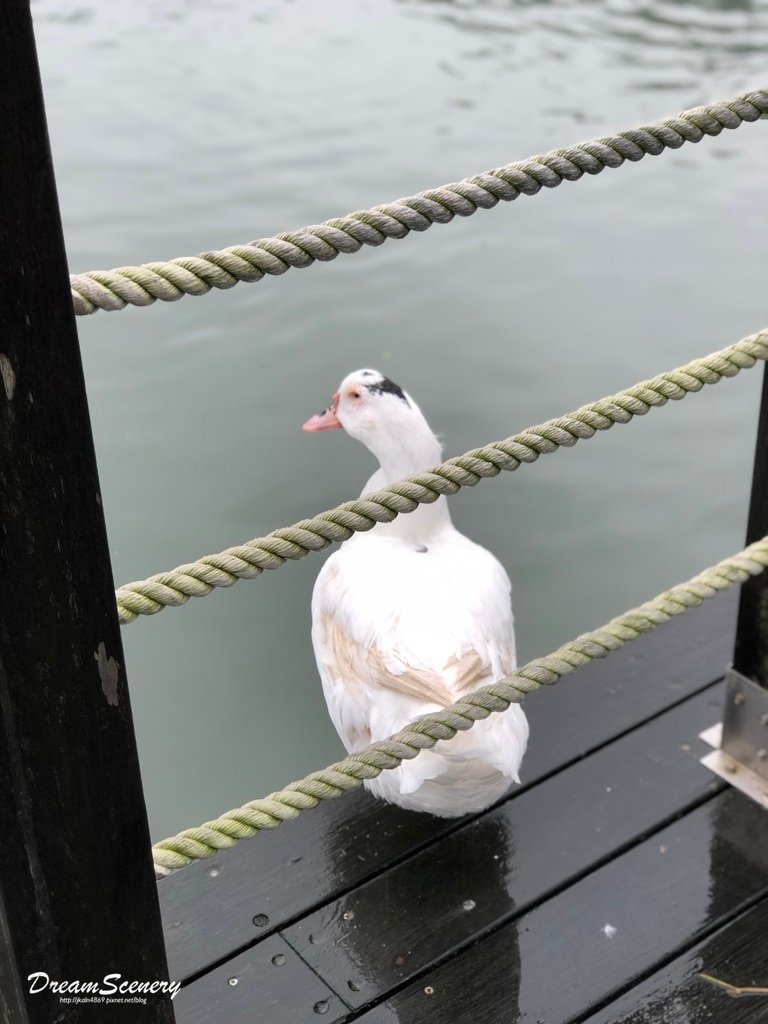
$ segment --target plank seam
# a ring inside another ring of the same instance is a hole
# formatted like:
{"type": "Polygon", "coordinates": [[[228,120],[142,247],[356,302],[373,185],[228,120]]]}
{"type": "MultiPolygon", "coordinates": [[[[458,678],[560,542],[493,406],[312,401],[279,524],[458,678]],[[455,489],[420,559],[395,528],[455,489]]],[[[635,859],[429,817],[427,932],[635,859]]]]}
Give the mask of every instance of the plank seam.
{"type": "Polygon", "coordinates": [[[300,952],[290,941],[282,931],[278,933],[280,937],[291,949],[300,960],[304,963],[323,985],[327,987],[338,998],[349,1013],[354,1012],[354,1008],[347,1001],[319,972],[315,967],[304,958],[300,952]]]}

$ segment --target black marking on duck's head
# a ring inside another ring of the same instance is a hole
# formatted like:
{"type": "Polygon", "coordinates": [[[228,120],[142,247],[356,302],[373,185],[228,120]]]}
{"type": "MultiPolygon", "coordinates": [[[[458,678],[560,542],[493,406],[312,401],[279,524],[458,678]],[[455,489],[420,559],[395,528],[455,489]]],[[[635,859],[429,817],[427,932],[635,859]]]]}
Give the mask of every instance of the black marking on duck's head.
{"type": "MultiPolygon", "coordinates": [[[[402,400],[406,405],[410,407],[408,399],[401,388],[387,377],[383,376],[374,383],[364,385],[371,394],[392,394],[402,400]]],[[[369,372],[365,371],[361,376],[368,376],[369,372]]]]}

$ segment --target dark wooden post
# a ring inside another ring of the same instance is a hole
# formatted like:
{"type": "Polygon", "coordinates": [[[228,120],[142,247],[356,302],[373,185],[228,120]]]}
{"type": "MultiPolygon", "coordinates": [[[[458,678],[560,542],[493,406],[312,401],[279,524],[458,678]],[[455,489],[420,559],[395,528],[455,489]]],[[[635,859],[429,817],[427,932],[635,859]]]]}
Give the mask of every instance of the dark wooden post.
{"type": "Polygon", "coordinates": [[[100,982],[106,974],[121,974],[120,983],[168,978],[157,897],[149,853],[149,840],[98,481],[28,1],[6,0],[0,5],[0,465],[0,1020],[7,1024],[96,1021],[166,1024],[174,1019],[169,997],[147,996],[146,1003],[94,1004],[63,1001],[51,988],[32,994],[27,976],[39,971],[53,982],[100,982]]]}
{"type": "MultiPolygon", "coordinates": [[[[727,673],[726,699],[723,715],[721,749],[730,760],[723,762],[716,753],[709,756],[704,761],[730,783],[739,775],[735,783],[763,804],[768,774],[768,655],[768,580],[765,572],[742,585],[733,666],[727,673]]],[[[768,534],[768,365],[764,371],[761,404],[759,416],[746,542],[750,543],[768,534]]]]}
{"type": "MultiPolygon", "coordinates": [[[[767,572],[753,578],[742,586],[734,658],[734,668],[742,675],[763,687],[768,686],[768,585],[767,572]]],[[[758,425],[747,532],[747,543],[751,543],[768,534],[768,365],[764,370],[762,394],[758,425]]]]}

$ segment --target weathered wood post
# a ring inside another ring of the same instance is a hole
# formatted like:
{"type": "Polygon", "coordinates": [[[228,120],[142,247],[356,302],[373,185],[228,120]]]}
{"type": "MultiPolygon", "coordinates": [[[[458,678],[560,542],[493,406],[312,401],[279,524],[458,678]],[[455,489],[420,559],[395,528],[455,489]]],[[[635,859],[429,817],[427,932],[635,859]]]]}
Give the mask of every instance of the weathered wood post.
{"type": "Polygon", "coordinates": [[[5,0],[0,6],[0,411],[0,1019],[5,1024],[68,1024],[97,1021],[166,1024],[174,1019],[169,996],[146,996],[146,1002],[91,1004],[51,991],[30,992],[29,974],[47,975],[51,982],[101,982],[108,973],[122,976],[112,984],[168,978],[156,889],[151,866],[148,831],[102,509],[28,0],[5,0]]]}
{"type": "MultiPolygon", "coordinates": [[[[721,748],[727,760],[711,755],[705,761],[719,773],[765,805],[766,784],[768,780],[768,582],[766,572],[742,584],[733,665],[727,674],[728,682],[723,720],[721,748]]],[[[747,544],[768,534],[768,366],[764,372],[756,444],[747,532],[747,544]]]]}
{"type": "MultiPolygon", "coordinates": [[[[768,687],[768,581],[765,572],[742,585],[734,659],[734,668],[741,674],[757,683],[763,688],[768,687]]],[[[763,370],[763,384],[756,443],[747,531],[747,543],[751,543],[768,534],[768,366],[763,370]]]]}

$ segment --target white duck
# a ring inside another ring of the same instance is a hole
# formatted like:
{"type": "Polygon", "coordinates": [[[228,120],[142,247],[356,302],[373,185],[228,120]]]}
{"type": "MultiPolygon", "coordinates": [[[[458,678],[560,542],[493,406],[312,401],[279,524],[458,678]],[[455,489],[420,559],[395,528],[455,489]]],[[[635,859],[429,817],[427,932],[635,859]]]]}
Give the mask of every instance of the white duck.
{"type": "MultiPolygon", "coordinates": [[[[352,538],[327,560],[316,581],[312,604],[314,650],[331,719],[349,753],[395,732],[420,715],[443,708],[471,690],[502,678],[516,666],[509,578],[493,554],[466,538],[452,525],[445,497],[352,538]]],[[[517,777],[528,736],[528,723],[520,705],[512,705],[507,712],[476,723],[473,728],[364,784],[374,795],[403,807],[447,817],[480,811],[501,797],[517,777]]],[[[326,411],[307,420],[303,429],[310,432],[341,428],[365,445],[378,459],[381,466],[364,487],[363,495],[441,461],[441,447],[414,400],[380,372],[365,369],[347,375],[326,411]]]]}

